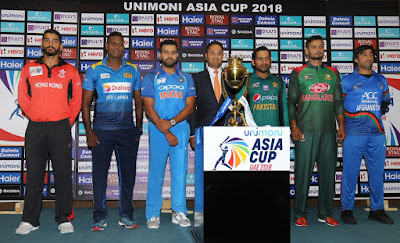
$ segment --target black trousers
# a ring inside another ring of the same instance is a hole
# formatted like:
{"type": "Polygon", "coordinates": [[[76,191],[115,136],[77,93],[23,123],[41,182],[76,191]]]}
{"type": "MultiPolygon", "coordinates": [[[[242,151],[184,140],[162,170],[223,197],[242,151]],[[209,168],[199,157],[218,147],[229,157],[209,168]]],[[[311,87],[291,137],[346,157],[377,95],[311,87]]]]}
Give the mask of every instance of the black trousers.
{"type": "Polygon", "coordinates": [[[71,130],[68,118],[57,122],[36,122],[30,121],[27,128],[25,138],[25,144],[27,171],[27,178],[24,209],[22,221],[31,223],[34,226],[38,226],[41,209],[43,191],[44,177],[46,166],[46,159],[49,154],[52,164],[54,175],[56,193],[55,208],[55,220],[58,224],[69,221],[72,213],[72,179],[71,130]]]}

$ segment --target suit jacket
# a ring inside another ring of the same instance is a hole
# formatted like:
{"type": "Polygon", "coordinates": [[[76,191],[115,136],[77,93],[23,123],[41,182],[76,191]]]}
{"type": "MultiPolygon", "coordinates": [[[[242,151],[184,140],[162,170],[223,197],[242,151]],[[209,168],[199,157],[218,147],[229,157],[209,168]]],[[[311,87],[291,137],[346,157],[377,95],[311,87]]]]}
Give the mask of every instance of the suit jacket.
{"type": "MultiPolygon", "coordinates": [[[[191,135],[194,135],[194,129],[203,126],[209,126],[215,116],[222,105],[224,101],[221,91],[221,97],[219,102],[217,102],[210,78],[209,72],[206,68],[204,71],[192,75],[196,90],[196,109],[189,118],[189,122],[191,127],[191,135]]],[[[216,122],[215,126],[224,126],[224,116],[216,122]]],[[[220,75],[220,80],[222,80],[222,75],[220,75]]]]}

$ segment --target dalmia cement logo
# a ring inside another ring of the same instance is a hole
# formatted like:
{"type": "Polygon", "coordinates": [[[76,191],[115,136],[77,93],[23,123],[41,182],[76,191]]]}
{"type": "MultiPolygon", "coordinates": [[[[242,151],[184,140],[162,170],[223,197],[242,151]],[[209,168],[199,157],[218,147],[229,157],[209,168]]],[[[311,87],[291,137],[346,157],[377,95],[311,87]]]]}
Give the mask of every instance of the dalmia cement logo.
{"type": "Polygon", "coordinates": [[[234,168],[237,168],[240,164],[245,163],[246,160],[249,155],[249,147],[246,142],[242,139],[240,138],[231,138],[228,136],[219,146],[222,152],[222,154],[218,160],[217,160],[213,170],[216,170],[219,165],[223,165],[231,170],[234,168]]]}

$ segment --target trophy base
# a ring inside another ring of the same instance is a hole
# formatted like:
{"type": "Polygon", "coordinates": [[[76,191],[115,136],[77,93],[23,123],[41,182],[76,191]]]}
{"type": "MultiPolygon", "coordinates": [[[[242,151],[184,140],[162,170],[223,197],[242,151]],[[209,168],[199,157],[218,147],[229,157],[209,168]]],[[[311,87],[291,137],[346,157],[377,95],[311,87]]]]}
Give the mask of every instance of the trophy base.
{"type": "Polygon", "coordinates": [[[225,126],[248,126],[245,119],[243,114],[239,112],[235,111],[237,112],[231,112],[229,115],[226,123],[225,126]]]}

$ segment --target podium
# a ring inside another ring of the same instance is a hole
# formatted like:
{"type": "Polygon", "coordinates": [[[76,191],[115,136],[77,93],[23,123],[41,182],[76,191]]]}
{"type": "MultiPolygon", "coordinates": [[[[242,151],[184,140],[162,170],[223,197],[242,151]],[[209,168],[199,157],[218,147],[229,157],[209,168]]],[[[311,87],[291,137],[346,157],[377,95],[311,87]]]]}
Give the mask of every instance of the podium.
{"type": "Polygon", "coordinates": [[[203,236],[204,242],[236,241],[241,242],[257,241],[264,242],[290,242],[290,208],[289,181],[290,159],[290,131],[288,127],[204,127],[204,221],[203,236]]]}

